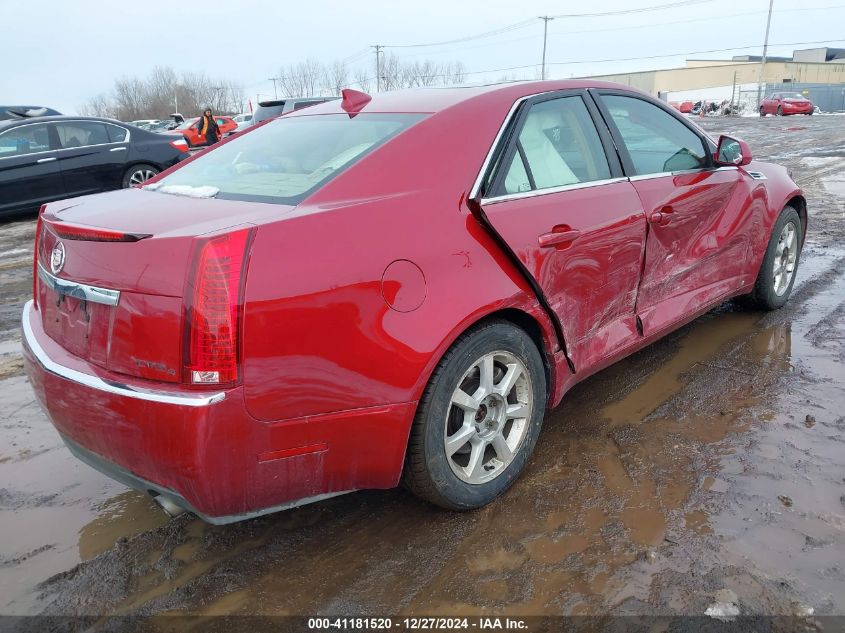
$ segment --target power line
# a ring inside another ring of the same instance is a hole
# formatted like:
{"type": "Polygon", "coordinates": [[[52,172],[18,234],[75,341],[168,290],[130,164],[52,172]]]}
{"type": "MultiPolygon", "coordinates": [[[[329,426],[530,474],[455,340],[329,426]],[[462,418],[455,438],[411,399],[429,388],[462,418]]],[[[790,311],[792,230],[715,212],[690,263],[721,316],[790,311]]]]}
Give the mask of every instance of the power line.
{"type": "MultiPolygon", "coordinates": [[[[548,62],[549,65],[562,65],[596,63],[604,63],[614,61],[635,61],[692,55],[744,50],[758,48],[759,44],[750,45],[737,47],[673,53],[668,54],[644,56],[627,58],[610,58],[594,60],[579,60],[564,62],[548,62]]],[[[768,46],[792,46],[822,44],[845,42],[845,39],[827,39],[818,41],[771,44],[768,46]]]]}
{"type": "Polygon", "coordinates": [[[559,14],[552,17],[556,18],[573,18],[600,17],[632,14],[683,7],[711,2],[715,0],[680,0],[682,1],[659,5],[603,12],[570,14],[559,14]]]}
{"type": "MultiPolygon", "coordinates": [[[[573,18],[602,17],[620,15],[626,15],[688,6],[712,2],[716,0],[681,0],[676,2],[637,8],[592,13],[562,14],[551,16],[545,16],[552,19],[557,18],[573,18]]],[[[527,27],[535,23],[533,19],[529,19],[492,30],[469,36],[434,42],[397,45],[384,45],[385,48],[414,48],[433,47],[464,42],[493,36],[527,27]]]]}

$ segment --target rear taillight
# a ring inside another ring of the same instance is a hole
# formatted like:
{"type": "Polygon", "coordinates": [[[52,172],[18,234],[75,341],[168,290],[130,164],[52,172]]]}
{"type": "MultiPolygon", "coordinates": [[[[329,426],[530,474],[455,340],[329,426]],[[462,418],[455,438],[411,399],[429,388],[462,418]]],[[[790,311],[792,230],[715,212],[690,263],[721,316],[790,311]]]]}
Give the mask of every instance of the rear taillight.
{"type": "Polygon", "coordinates": [[[252,229],[243,229],[201,241],[195,251],[193,270],[189,278],[185,293],[186,309],[184,323],[183,378],[186,383],[193,385],[231,385],[239,379],[240,352],[239,334],[243,304],[243,291],[248,253],[253,233],[252,229]]]}
{"type": "Polygon", "coordinates": [[[42,216],[47,204],[40,206],[35,232],[34,247],[33,276],[33,299],[35,308],[38,309],[38,273],[39,251],[39,241],[42,228],[42,216]]]}
{"type": "Polygon", "coordinates": [[[189,150],[187,143],[184,139],[178,139],[180,140],[175,140],[168,143],[175,149],[182,152],[188,152],[189,150]]]}

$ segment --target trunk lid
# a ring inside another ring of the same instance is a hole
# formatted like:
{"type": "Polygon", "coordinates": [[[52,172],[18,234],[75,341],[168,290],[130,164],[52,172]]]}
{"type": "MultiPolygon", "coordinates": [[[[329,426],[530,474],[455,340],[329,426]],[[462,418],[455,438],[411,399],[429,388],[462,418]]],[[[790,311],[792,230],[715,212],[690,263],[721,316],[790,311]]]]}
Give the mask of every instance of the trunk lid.
{"type": "Polygon", "coordinates": [[[36,293],[45,333],[70,352],[109,371],[165,382],[180,382],[183,344],[183,316],[187,277],[191,273],[196,237],[278,219],[293,209],[285,206],[210,199],[198,199],[133,189],[80,198],[48,206],[43,215],[38,240],[36,293]],[[131,234],[127,241],[97,241],[96,229],[131,234]]]}

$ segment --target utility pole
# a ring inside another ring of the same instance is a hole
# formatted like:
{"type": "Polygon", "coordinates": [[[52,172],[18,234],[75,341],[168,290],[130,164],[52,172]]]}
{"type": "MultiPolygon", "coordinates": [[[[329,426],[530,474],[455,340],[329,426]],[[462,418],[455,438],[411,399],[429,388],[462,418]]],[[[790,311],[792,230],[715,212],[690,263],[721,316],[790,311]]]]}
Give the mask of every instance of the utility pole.
{"type": "Polygon", "coordinates": [[[546,80],[546,61],[547,39],[547,31],[549,22],[555,18],[548,16],[539,16],[539,20],[540,19],[544,21],[544,33],[543,42],[542,63],[541,79],[546,80]]]}
{"type": "Polygon", "coordinates": [[[273,77],[267,79],[273,82],[274,90],[274,99],[278,99],[277,85],[276,83],[279,78],[273,77]]]}
{"type": "Polygon", "coordinates": [[[765,36],[763,51],[761,60],[760,75],[758,83],[757,100],[757,108],[759,111],[761,100],[762,87],[764,80],[764,74],[767,56],[767,51],[770,28],[773,6],[773,0],[770,0],[765,36]]]}
{"type": "Polygon", "coordinates": [[[382,45],[375,45],[371,47],[374,48],[375,53],[376,57],[376,92],[380,92],[381,86],[381,69],[380,54],[383,47],[382,45]]]}

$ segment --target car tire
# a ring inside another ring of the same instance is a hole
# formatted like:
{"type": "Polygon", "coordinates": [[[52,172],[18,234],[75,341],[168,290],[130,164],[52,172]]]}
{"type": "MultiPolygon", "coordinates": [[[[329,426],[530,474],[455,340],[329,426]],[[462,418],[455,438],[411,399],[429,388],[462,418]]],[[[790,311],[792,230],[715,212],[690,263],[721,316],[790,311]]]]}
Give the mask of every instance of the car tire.
{"type": "Polygon", "coordinates": [[[761,107],[759,111],[759,113],[761,117],[765,117],[766,115],[765,111],[763,107],[761,107]]]}
{"type": "Polygon", "coordinates": [[[459,337],[442,359],[433,374],[421,398],[410,434],[403,474],[403,485],[416,495],[434,504],[450,510],[468,510],[487,505],[510,487],[524,469],[537,441],[545,412],[547,397],[546,375],[540,351],[526,332],[508,322],[497,320],[479,325],[459,337]]]}
{"type": "Polygon", "coordinates": [[[152,165],[146,164],[138,164],[130,167],[124,174],[122,184],[123,188],[142,185],[148,180],[158,174],[160,170],[152,165]]]}
{"type": "Polygon", "coordinates": [[[776,116],[783,116],[783,111],[781,106],[778,106],[776,114],[778,115],[776,116]]]}
{"type": "Polygon", "coordinates": [[[764,310],[774,310],[783,306],[787,301],[791,293],[799,263],[802,246],[802,223],[797,210],[790,206],[786,206],[775,223],[752,294],[742,297],[742,303],[749,307],[764,310]]]}

